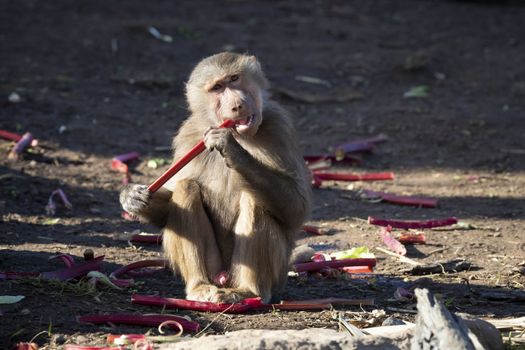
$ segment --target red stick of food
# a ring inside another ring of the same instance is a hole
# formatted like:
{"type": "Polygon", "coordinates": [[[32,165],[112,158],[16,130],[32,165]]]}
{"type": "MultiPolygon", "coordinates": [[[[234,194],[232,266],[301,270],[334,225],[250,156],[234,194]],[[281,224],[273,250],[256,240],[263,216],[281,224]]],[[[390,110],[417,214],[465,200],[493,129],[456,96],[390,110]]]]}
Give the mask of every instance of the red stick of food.
{"type": "Polygon", "coordinates": [[[380,226],[390,226],[394,228],[411,229],[420,229],[437,227],[446,226],[457,224],[458,220],[454,217],[452,217],[441,219],[424,220],[418,221],[412,221],[394,220],[375,218],[370,216],[367,223],[380,226]]]}
{"type": "Polygon", "coordinates": [[[18,159],[19,154],[23,152],[32,142],[34,138],[33,137],[32,133],[26,132],[21,138],[15,145],[10,152],[8,156],[8,159],[18,159]]]}
{"type": "Polygon", "coordinates": [[[385,227],[381,230],[380,235],[382,239],[385,244],[389,249],[397,254],[404,256],[407,252],[406,247],[393,237],[391,233],[392,227],[390,226],[386,226],[388,227],[385,227]]]}
{"type": "Polygon", "coordinates": [[[377,173],[351,174],[352,173],[339,173],[319,172],[315,171],[314,175],[317,179],[322,180],[345,181],[370,181],[393,180],[394,178],[394,173],[391,172],[377,173]]]}
{"type": "Polygon", "coordinates": [[[164,315],[150,314],[146,315],[132,314],[111,314],[109,315],[89,315],[78,317],[77,321],[81,323],[103,324],[107,323],[148,326],[157,327],[164,322],[172,320],[180,323],[183,327],[184,331],[193,332],[198,332],[200,328],[200,324],[188,320],[182,317],[173,315],[164,315]]]}
{"type": "Polygon", "coordinates": [[[80,277],[86,274],[91,271],[100,269],[100,266],[105,256],[100,256],[91,260],[84,262],[76,264],[71,267],[55,271],[43,272],[40,275],[41,278],[47,280],[54,280],[65,281],[80,277]]]}
{"type": "MultiPolygon", "coordinates": [[[[0,137],[8,140],[18,142],[24,136],[14,133],[4,130],[0,130],[0,137]]],[[[31,142],[31,146],[35,148],[38,144],[38,140],[37,139],[33,139],[31,142]]]]}
{"type": "Polygon", "coordinates": [[[341,269],[341,270],[347,273],[352,274],[373,273],[373,269],[369,266],[347,266],[342,268],[341,269]]]}
{"type": "Polygon", "coordinates": [[[373,199],[374,198],[381,198],[385,202],[402,205],[422,207],[433,208],[437,207],[438,203],[436,199],[411,196],[405,196],[399,195],[383,192],[378,192],[364,189],[362,192],[365,198],[373,199]]]}
{"type": "Polygon", "coordinates": [[[139,243],[158,244],[158,245],[162,244],[162,234],[135,234],[131,236],[130,241],[130,242],[135,243],[139,243]]]}
{"type": "Polygon", "coordinates": [[[296,272],[317,271],[327,267],[335,268],[339,268],[347,266],[370,266],[372,267],[376,265],[376,259],[372,258],[357,258],[355,259],[351,258],[349,259],[345,259],[313,262],[294,264],[294,269],[296,272]]]}
{"type": "Polygon", "coordinates": [[[128,152],[130,153],[123,154],[116,156],[112,159],[111,167],[112,169],[123,173],[127,173],[128,171],[128,167],[126,163],[130,162],[139,158],[140,154],[137,152],[128,152]]]}
{"type": "Polygon", "coordinates": [[[148,267],[159,267],[163,268],[167,266],[167,261],[163,259],[153,259],[151,260],[144,260],[132,263],[121,267],[116,270],[110,274],[110,278],[118,279],[121,276],[125,274],[130,274],[135,276],[139,276],[151,274],[153,272],[155,272],[160,269],[148,270],[148,272],[136,272],[133,270],[142,269],[148,267]]]}
{"type": "Polygon", "coordinates": [[[143,295],[133,294],[131,298],[132,304],[137,304],[159,306],[170,308],[207,312],[220,312],[236,314],[237,313],[243,313],[250,310],[259,309],[263,304],[259,298],[246,299],[238,303],[233,304],[225,303],[218,303],[188,300],[173,298],[165,298],[153,295],[143,295]]]}
{"type": "Polygon", "coordinates": [[[323,235],[327,234],[327,230],[322,229],[316,226],[309,225],[305,225],[302,227],[302,231],[304,231],[304,232],[316,235],[323,235]]]}
{"type": "MultiPolygon", "coordinates": [[[[196,145],[185,155],[174,164],[148,187],[148,191],[155,192],[159,189],[172,177],[193,159],[205,150],[204,139],[196,145]]],[[[232,128],[235,124],[235,120],[228,119],[223,122],[218,128],[232,128]]]]}
{"type": "Polygon", "coordinates": [[[410,232],[403,232],[405,233],[401,233],[397,240],[403,244],[426,244],[426,239],[425,235],[421,232],[412,233],[410,232]]]}
{"type": "Polygon", "coordinates": [[[381,134],[370,138],[351,141],[335,146],[335,155],[338,160],[344,158],[345,154],[355,152],[368,152],[374,149],[377,143],[385,141],[388,139],[385,134],[381,134]]]}

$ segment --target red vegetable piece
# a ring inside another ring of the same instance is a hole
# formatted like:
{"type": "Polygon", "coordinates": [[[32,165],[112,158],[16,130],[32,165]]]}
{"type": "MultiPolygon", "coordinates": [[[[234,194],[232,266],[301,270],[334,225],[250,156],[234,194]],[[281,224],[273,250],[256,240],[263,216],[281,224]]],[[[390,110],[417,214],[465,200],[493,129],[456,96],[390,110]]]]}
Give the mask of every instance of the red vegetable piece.
{"type": "Polygon", "coordinates": [[[425,235],[421,232],[414,233],[408,232],[404,232],[406,233],[401,233],[399,237],[398,236],[398,241],[402,243],[403,244],[426,244],[426,239],[425,235]]]}
{"type": "Polygon", "coordinates": [[[327,233],[327,231],[316,226],[309,225],[305,225],[301,228],[304,232],[316,235],[326,235],[327,233]]]}
{"type": "Polygon", "coordinates": [[[48,203],[45,208],[48,215],[54,215],[56,210],[56,204],[54,198],[56,196],[58,196],[61,200],[64,206],[68,209],[72,209],[72,205],[69,201],[66,195],[63,191],[62,189],[58,189],[54,191],[53,191],[50,196],[48,200],[48,203]]]}
{"type": "Polygon", "coordinates": [[[200,326],[197,322],[189,321],[182,317],[174,315],[161,315],[153,314],[155,315],[124,314],[110,314],[108,315],[89,315],[78,317],[77,321],[81,323],[103,324],[107,323],[133,325],[138,325],[154,327],[158,327],[161,323],[172,320],[177,322],[183,327],[184,331],[191,332],[199,332],[200,326]]]}
{"type": "Polygon", "coordinates": [[[331,261],[332,259],[330,255],[325,253],[316,253],[312,256],[311,260],[314,262],[327,261],[331,261]]]}
{"type": "Polygon", "coordinates": [[[104,256],[100,256],[92,260],[85,262],[76,264],[64,269],[53,271],[39,273],[35,272],[0,272],[0,280],[5,279],[15,279],[33,277],[39,277],[46,280],[54,280],[65,281],[80,277],[86,274],[91,271],[99,269],[104,256]]]}
{"type": "Polygon", "coordinates": [[[347,273],[352,274],[371,273],[373,273],[373,271],[372,267],[368,266],[345,266],[347,267],[342,267],[341,270],[347,273]]]}
{"type": "Polygon", "coordinates": [[[379,192],[368,190],[362,190],[363,195],[367,198],[373,199],[374,198],[381,198],[385,202],[387,202],[395,204],[412,206],[432,208],[437,207],[438,203],[436,199],[411,196],[405,196],[399,195],[383,192],[379,192]]]}
{"type": "Polygon", "coordinates": [[[100,269],[100,266],[105,256],[99,256],[92,260],[76,264],[69,268],[58,270],[57,271],[43,272],[40,275],[41,278],[48,280],[56,280],[65,281],[83,276],[84,275],[91,271],[100,269]]]}
{"type": "Polygon", "coordinates": [[[354,259],[345,259],[325,261],[314,262],[302,263],[293,265],[296,272],[315,271],[319,271],[324,268],[328,267],[335,268],[339,268],[347,266],[370,266],[372,267],[376,265],[376,259],[372,258],[362,258],[354,259]]]}
{"type": "Polygon", "coordinates": [[[127,175],[128,171],[128,165],[123,162],[119,160],[114,158],[111,163],[111,168],[119,172],[126,173],[127,175]]]}
{"type": "Polygon", "coordinates": [[[118,279],[121,275],[128,274],[136,276],[142,276],[151,274],[161,269],[150,270],[146,272],[136,272],[132,270],[140,269],[148,267],[160,267],[165,268],[167,265],[167,261],[163,259],[153,259],[151,260],[145,260],[132,263],[121,267],[116,270],[110,274],[110,278],[114,279],[118,279]]]}
{"type": "Polygon", "coordinates": [[[391,220],[387,219],[383,219],[375,218],[370,216],[367,223],[380,226],[390,226],[394,228],[411,229],[420,229],[437,227],[453,225],[458,222],[457,218],[453,217],[446,218],[442,219],[438,219],[415,221],[391,220]]]}
{"type": "MultiPolygon", "coordinates": [[[[205,150],[204,140],[202,140],[196,145],[185,155],[174,164],[148,187],[151,192],[155,192],[159,189],[172,177],[193,159],[205,150]]],[[[222,128],[230,128],[235,126],[235,121],[228,119],[223,122],[219,127],[222,128]]]]}
{"type": "Polygon", "coordinates": [[[74,259],[71,255],[65,254],[60,253],[52,256],[47,259],[50,260],[59,259],[67,266],[65,267],[70,268],[75,264],[74,259]]]}
{"type": "Polygon", "coordinates": [[[15,145],[10,152],[8,156],[8,159],[17,159],[19,155],[20,154],[31,144],[33,140],[33,135],[27,131],[20,139],[15,145]]]}
{"type": "Polygon", "coordinates": [[[250,310],[259,309],[265,305],[261,303],[260,299],[258,298],[245,299],[239,303],[232,304],[195,301],[182,299],[170,298],[165,298],[157,296],[153,296],[133,294],[131,298],[131,303],[136,304],[160,306],[168,308],[172,308],[206,312],[220,312],[236,314],[237,313],[243,313],[250,310]]]}
{"type": "Polygon", "coordinates": [[[367,152],[373,150],[377,143],[383,142],[387,140],[387,136],[383,134],[379,134],[379,135],[372,137],[364,139],[355,140],[343,143],[334,147],[335,151],[335,155],[338,159],[345,156],[345,154],[355,152],[367,152]]]}
{"type": "Polygon", "coordinates": [[[124,163],[127,163],[136,160],[140,157],[140,154],[137,152],[130,152],[128,153],[119,155],[114,157],[114,159],[118,160],[124,163]]]}
{"type": "Polygon", "coordinates": [[[362,174],[342,173],[317,172],[314,172],[314,176],[321,180],[346,181],[369,181],[394,180],[394,173],[390,172],[378,173],[366,173],[362,174]]]}
{"type": "Polygon", "coordinates": [[[8,140],[18,142],[22,137],[21,135],[4,130],[0,130],[0,137],[1,137],[8,140]]]}
{"type": "Polygon", "coordinates": [[[128,168],[127,163],[128,163],[139,158],[140,154],[137,152],[129,152],[129,153],[118,155],[113,158],[112,161],[111,165],[112,169],[123,173],[128,173],[128,168]]]}
{"type": "MultiPolygon", "coordinates": [[[[4,130],[0,130],[0,137],[8,140],[17,142],[21,140],[19,139],[22,139],[22,135],[21,135],[4,130]]],[[[30,144],[32,147],[36,147],[38,145],[38,141],[37,139],[33,139],[30,144]]]]}
{"type": "Polygon", "coordinates": [[[134,234],[130,239],[131,242],[136,243],[143,243],[158,244],[162,244],[162,234],[147,234],[149,235],[134,234]]]}
{"type": "Polygon", "coordinates": [[[383,241],[390,250],[400,255],[406,255],[407,252],[405,246],[395,239],[391,234],[392,227],[388,226],[384,228],[381,230],[380,235],[383,241]]]}
{"type": "Polygon", "coordinates": [[[38,277],[40,273],[34,272],[22,272],[2,271],[4,272],[0,272],[0,280],[7,280],[14,279],[29,278],[38,277]]]}
{"type": "Polygon", "coordinates": [[[16,345],[16,349],[19,350],[38,350],[39,348],[38,344],[31,342],[32,343],[26,342],[21,342],[16,345]]]}

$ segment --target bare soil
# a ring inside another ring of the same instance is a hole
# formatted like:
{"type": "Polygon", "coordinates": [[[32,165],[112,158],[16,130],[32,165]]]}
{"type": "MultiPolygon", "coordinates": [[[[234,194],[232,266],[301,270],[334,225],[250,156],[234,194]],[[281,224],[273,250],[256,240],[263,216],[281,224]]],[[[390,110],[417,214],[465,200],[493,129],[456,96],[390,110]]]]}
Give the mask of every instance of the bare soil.
{"type": "MultiPolygon", "coordinates": [[[[432,275],[427,288],[441,295],[449,309],[489,318],[525,316],[524,284],[525,244],[523,229],[525,220],[525,8],[521,2],[425,1],[232,1],[144,2],[0,0],[0,129],[33,133],[40,143],[15,162],[0,159],[0,271],[51,271],[62,266],[47,259],[57,252],[72,254],[80,262],[85,248],[105,257],[102,271],[109,272],[124,264],[160,256],[159,246],[130,246],[123,237],[134,230],[156,233],[157,229],[121,219],[118,198],[123,176],[109,168],[113,156],[136,150],[142,157],[131,168],[133,182],[150,184],[168,165],[155,169],[147,167],[148,160],[171,157],[165,149],[187,114],[183,91],[186,77],[200,58],[225,50],[257,54],[273,85],[274,96],[294,114],[304,154],[323,154],[333,144],[383,133],[390,137],[371,154],[364,154],[361,165],[344,169],[356,172],[395,171],[394,181],[367,183],[329,183],[314,191],[315,205],[310,222],[331,230],[327,236],[300,235],[299,242],[327,252],[363,245],[373,248],[383,245],[376,228],[365,221],[368,216],[403,219],[425,219],[456,216],[472,229],[426,230],[428,245],[410,247],[407,256],[422,263],[464,258],[474,265],[469,271],[432,275]],[[360,188],[433,197],[441,202],[436,209],[413,208],[348,199],[344,196],[360,188]],[[47,216],[44,209],[51,191],[61,187],[74,205],[71,211],[59,205],[55,216],[47,216]],[[430,87],[425,98],[402,98],[406,91],[421,84],[430,87]],[[149,25],[172,37],[172,43],[162,42],[148,33],[149,25]],[[297,76],[308,76],[326,80],[328,85],[303,82],[297,76]],[[8,96],[16,91],[22,99],[19,103],[8,102],[8,96]],[[301,99],[312,95],[322,100],[311,104],[301,99]],[[287,97],[289,90],[299,95],[299,99],[287,97]]],[[[0,306],[0,348],[9,348],[18,341],[28,341],[42,331],[35,341],[47,349],[61,348],[64,344],[103,345],[105,333],[144,333],[148,328],[131,326],[114,328],[76,323],[75,316],[96,313],[150,313],[162,310],[130,303],[131,292],[184,297],[181,279],[164,271],[139,279],[133,290],[116,291],[104,288],[89,294],[72,283],[52,283],[38,280],[0,281],[0,295],[25,295],[20,303],[0,306]]],[[[342,307],[320,312],[260,312],[234,316],[178,311],[201,323],[209,334],[247,328],[300,329],[311,327],[338,328],[337,311],[361,327],[382,322],[383,317],[373,309],[386,310],[386,315],[411,320],[414,303],[394,300],[394,290],[418,278],[403,272],[408,266],[396,258],[377,251],[378,263],[374,279],[290,279],[282,299],[307,299],[327,297],[375,298],[376,307],[342,307]]],[[[0,141],[3,155],[13,146],[7,141],[0,141]]]]}

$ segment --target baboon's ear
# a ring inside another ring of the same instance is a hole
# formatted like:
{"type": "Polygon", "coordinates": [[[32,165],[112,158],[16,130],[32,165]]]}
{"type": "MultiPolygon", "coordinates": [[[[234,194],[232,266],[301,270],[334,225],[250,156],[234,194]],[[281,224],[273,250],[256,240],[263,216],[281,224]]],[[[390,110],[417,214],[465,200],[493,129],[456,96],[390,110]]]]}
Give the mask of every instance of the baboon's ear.
{"type": "Polygon", "coordinates": [[[259,71],[261,70],[261,66],[259,62],[256,57],[252,55],[253,56],[248,56],[248,65],[251,69],[259,71]]]}

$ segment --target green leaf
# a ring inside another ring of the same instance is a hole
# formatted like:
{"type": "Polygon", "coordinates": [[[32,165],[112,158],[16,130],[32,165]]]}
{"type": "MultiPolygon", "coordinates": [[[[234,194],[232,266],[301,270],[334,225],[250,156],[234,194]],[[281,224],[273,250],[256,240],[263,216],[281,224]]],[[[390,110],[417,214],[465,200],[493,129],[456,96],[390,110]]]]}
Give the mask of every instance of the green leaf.
{"type": "Polygon", "coordinates": [[[48,219],[43,222],[44,225],[55,225],[59,223],[60,221],[60,219],[59,218],[55,218],[53,219],[48,219]]]}
{"type": "Polygon", "coordinates": [[[26,297],[22,295],[11,296],[9,295],[1,295],[0,298],[0,304],[13,304],[18,302],[24,299],[26,297]]]}
{"type": "Polygon", "coordinates": [[[429,91],[429,87],[425,85],[419,85],[421,86],[416,86],[411,88],[403,94],[404,99],[405,98],[424,98],[428,97],[429,91]]]}
{"type": "Polygon", "coordinates": [[[90,279],[94,279],[109,287],[113,289],[119,290],[123,290],[112,282],[108,277],[108,276],[100,272],[96,271],[90,271],[87,275],[90,279]]]}
{"type": "Polygon", "coordinates": [[[342,259],[359,258],[375,258],[375,255],[369,251],[369,248],[365,246],[360,246],[362,247],[355,247],[351,249],[342,251],[335,252],[330,254],[330,256],[338,260],[342,259]]]}

